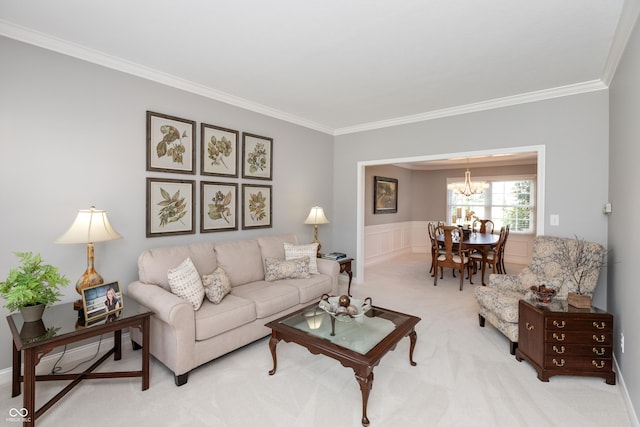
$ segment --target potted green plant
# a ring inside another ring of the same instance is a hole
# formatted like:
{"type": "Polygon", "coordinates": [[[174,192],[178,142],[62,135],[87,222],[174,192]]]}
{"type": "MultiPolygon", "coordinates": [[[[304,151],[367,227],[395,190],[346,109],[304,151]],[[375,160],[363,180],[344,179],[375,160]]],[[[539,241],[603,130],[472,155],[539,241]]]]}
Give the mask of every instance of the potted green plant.
{"type": "Polygon", "coordinates": [[[19,267],[11,269],[6,280],[0,283],[0,295],[6,300],[4,306],[11,311],[20,311],[25,322],[40,320],[45,307],[49,306],[58,301],[61,294],[59,288],[69,284],[69,279],[58,274],[58,268],[47,264],[43,264],[40,254],[33,254],[29,252],[16,252],[15,255],[20,259],[21,263],[19,267]]]}

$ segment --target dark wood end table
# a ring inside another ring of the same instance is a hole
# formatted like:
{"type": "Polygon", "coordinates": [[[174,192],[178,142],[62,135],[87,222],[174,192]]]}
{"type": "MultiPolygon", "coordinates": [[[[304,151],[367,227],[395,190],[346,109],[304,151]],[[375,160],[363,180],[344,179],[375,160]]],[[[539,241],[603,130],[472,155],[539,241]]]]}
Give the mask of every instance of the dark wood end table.
{"type": "Polygon", "coordinates": [[[410,338],[409,361],[412,366],[417,365],[413,360],[413,353],[417,339],[415,325],[422,319],[418,317],[374,306],[362,318],[346,323],[335,321],[335,336],[331,335],[332,325],[330,315],[318,308],[317,303],[265,324],[273,330],[269,345],[273,360],[273,369],[269,371],[269,375],[275,374],[277,368],[276,347],[279,341],[293,342],[302,346],[314,354],[322,354],[338,361],[345,367],[353,369],[362,394],[362,425],[368,427],[367,404],[374,377],[373,368],[378,365],[383,356],[395,347],[406,335],[410,338]],[[312,330],[308,318],[310,313],[314,316],[321,316],[322,322],[316,317],[311,325],[318,327],[312,330]]]}
{"type": "Polygon", "coordinates": [[[347,295],[352,296],[350,290],[353,275],[352,270],[352,263],[353,259],[346,257],[348,258],[343,258],[336,261],[338,262],[340,269],[340,274],[342,273],[346,273],[349,278],[347,295]]]}
{"type": "Polygon", "coordinates": [[[24,385],[23,410],[22,422],[26,426],[34,426],[36,420],[46,411],[64,396],[83,379],[91,379],[141,377],[143,391],[149,389],[149,335],[151,311],[142,308],[132,300],[126,302],[121,312],[95,321],[86,326],[84,321],[73,308],[73,303],[61,304],[46,308],[41,322],[24,322],[19,312],[6,317],[12,334],[13,361],[12,368],[12,398],[21,394],[21,381],[24,385]],[[42,357],[55,348],[111,332],[114,332],[114,346],[99,359],[84,371],[77,373],[36,375],[36,368],[42,357]],[[143,338],[142,349],[142,365],[140,371],[101,372],[97,373],[92,372],[113,354],[115,360],[121,360],[121,329],[135,327],[141,330],[143,338]],[[70,380],[69,384],[36,411],[35,392],[36,381],[59,381],[70,380]],[[22,354],[24,357],[24,374],[21,375],[22,354]]]}

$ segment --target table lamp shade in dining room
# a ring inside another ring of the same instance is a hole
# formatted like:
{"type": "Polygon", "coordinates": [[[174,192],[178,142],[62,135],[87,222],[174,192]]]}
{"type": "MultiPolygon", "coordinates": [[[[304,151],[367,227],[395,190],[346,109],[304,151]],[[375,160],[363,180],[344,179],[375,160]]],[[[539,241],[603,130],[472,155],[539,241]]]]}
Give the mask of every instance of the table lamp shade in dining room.
{"type": "Polygon", "coordinates": [[[97,272],[94,267],[94,243],[99,242],[119,239],[123,237],[112,227],[105,211],[96,209],[92,206],[89,210],[79,210],[75,219],[67,231],[56,240],[55,243],[67,244],[76,243],[87,243],[87,268],[85,272],[76,283],[76,291],[82,295],[82,289],[104,283],[103,279],[97,272]]]}

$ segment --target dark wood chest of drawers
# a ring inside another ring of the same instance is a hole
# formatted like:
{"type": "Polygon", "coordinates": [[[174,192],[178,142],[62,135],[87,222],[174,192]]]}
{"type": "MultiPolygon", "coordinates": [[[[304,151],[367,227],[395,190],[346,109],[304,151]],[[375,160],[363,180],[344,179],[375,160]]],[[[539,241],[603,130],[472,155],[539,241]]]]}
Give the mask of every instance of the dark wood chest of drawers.
{"type": "Polygon", "coordinates": [[[568,306],[567,301],[554,301],[548,305],[540,306],[522,299],[519,303],[519,340],[515,358],[519,361],[526,360],[531,363],[538,373],[538,378],[542,381],[549,381],[549,377],[556,375],[594,376],[604,378],[607,384],[615,384],[615,373],[613,369],[613,315],[593,307],[589,309],[579,309],[568,306]]]}

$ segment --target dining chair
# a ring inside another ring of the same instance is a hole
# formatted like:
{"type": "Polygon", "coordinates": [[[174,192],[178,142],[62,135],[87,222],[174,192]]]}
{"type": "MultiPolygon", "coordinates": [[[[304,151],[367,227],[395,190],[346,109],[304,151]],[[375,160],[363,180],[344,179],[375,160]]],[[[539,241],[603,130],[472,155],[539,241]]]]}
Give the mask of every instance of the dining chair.
{"type": "Polygon", "coordinates": [[[438,226],[435,231],[437,236],[441,232],[444,238],[442,247],[443,253],[439,253],[434,258],[435,262],[434,269],[434,286],[437,286],[438,275],[437,272],[440,267],[440,277],[442,280],[444,268],[451,268],[460,272],[460,291],[463,291],[464,273],[465,266],[469,269],[468,273],[470,283],[473,284],[468,255],[468,251],[463,249],[463,237],[462,230],[456,226],[438,226]]]}
{"type": "Polygon", "coordinates": [[[503,226],[500,231],[499,238],[496,246],[488,250],[485,257],[481,251],[474,251],[469,254],[470,263],[473,265],[477,262],[481,265],[482,273],[482,281],[484,285],[484,277],[487,264],[491,266],[492,273],[501,273],[500,268],[500,261],[501,263],[500,255],[505,239],[506,227],[503,226]]]}
{"type": "Polygon", "coordinates": [[[492,220],[488,219],[477,219],[473,221],[472,226],[472,231],[482,233],[487,233],[492,234],[494,229],[494,224],[492,220]]]}
{"type": "Polygon", "coordinates": [[[499,275],[500,274],[507,274],[505,265],[504,256],[507,240],[509,236],[510,230],[510,225],[506,225],[505,227],[504,225],[505,231],[505,235],[503,239],[503,242],[500,248],[500,252],[498,254],[498,263],[497,267],[499,275]]]}
{"type": "Polygon", "coordinates": [[[431,221],[428,225],[428,236],[430,241],[431,251],[431,265],[429,273],[432,273],[430,277],[433,277],[435,273],[435,259],[437,254],[444,253],[443,249],[440,248],[440,244],[436,238],[436,228],[440,223],[437,224],[431,221]]]}

